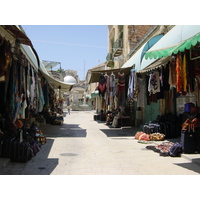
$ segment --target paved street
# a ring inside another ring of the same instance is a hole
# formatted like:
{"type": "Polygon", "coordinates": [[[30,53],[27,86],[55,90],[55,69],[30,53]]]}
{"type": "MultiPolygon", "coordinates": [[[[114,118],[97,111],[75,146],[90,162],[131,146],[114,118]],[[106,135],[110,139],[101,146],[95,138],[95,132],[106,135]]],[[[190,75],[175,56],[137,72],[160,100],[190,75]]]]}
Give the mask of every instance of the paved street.
{"type": "MultiPolygon", "coordinates": [[[[187,159],[184,156],[176,158],[168,157],[162,157],[158,154],[145,148],[146,144],[139,143],[133,137],[137,129],[128,127],[120,128],[113,128],[109,127],[102,122],[93,121],[93,112],[83,111],[82,112],[74,111],[69,115],[65,115],[63,125],[43,125],[41,128],[48,139],[46,144],[42,146],[41,151],[27,163],[12,163],[8,162],[0,171],[1,175],[66,175],[198,175],[200,172],[200,165],[187,159]]],[[[199,160],[200,156],[196,154],[196,160],[199,160]]]]}

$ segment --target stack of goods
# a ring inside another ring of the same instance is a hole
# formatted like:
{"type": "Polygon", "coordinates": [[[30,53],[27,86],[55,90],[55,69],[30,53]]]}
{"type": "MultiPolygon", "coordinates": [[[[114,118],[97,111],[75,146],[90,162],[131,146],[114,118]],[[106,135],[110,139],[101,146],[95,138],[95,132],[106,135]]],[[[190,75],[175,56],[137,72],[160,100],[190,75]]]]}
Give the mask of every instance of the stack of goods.
{"type": "Polygon", "coordinates": [[[36,138],[38,142],[40,145],[44,145],[47,141],[47,140],[42,131],[40,130],[39,129],[36,133],[36,138]]]}
{"type": "Polygon", "coordinates": [[[157,120],[156,121],[157,125],[158,123],[160,127],[160,133],[163,133],[165,136],[165,138],[174,138],[178,137],[180,132],[179,129],[178,117],[176,115],[170,114],[166,114],[162,116],[158,116],[157,120]]]}
{"type": "Polygon", "coordinates": [[[183,152],[186,153],[190,154],[190,153],[194,154],[195,153],[200,153],[200,131],[199,129],[200,125],[200,121],[197,117],[192,119],[191,117],[187,119],[186,120],[182,125],[181,137],[181,141],[183,149],[183,152]]]}
{"type": "Polygon", "coordinates": [[[160,132],[160,125],[156,123],[147,123],[145,124],[144,124],[143,128],[143,132],[147,133],[148,134],[160,132]]]}
{"type": "Polygon", "coordinates": [[[161,141],[165,139],[165,135],[161,133],[153,133],[149,135],[149,137],[151,141],[161,141]]]}
{"type": "Polygon", "coordinates": [[[161,144],[156,146],[154,145],[152,145],[146,146],[147,149],[152,150],[155,152],[159,153],[160,156],[167,156],[176,157],[180,156],[180,155],[182,152],[182,145],[179,143],[165,142],[161,144]]]}
{"type": "Polygon", "coordinates": [[[6,122],[2,127],[1,125],[2,131],[0,131],[0,157],[9,158],[10,158],[11,161],[16,162],[26,162],[32,158],[34,156],[40,151],[42,145],[46,143],[46,138],[42,132],[38,128],[35,124],[32,124],[28,129],[25,124],[24,126],[24,121],[19,119],[18,119],[13,123],[12,121],[6,120],[6,122]]]}
{"type": "Polygon", "coordinates": [[[46,121],[44,117],[42,117],[44,116],[39,114],[35,116],[35,120],[40,123],[44,123],[45,125],[46,121]]]}
{"type": "Polygon", "coordinates": [[[136,139],[140,141],[140,140],[151,141],[160,141],[164,140],[165,136],[164,134],[158,133],[154,133],[148,134],[141,131],[140,131],[136,133],[135,138],[136,139]]]}
{"type": "Polygon", "coordinates": [[[149,141],[149,135],[141,131],[140,131],[136,133],[135,138],[136,139],[140,141],[140,140],[149,141]]]}

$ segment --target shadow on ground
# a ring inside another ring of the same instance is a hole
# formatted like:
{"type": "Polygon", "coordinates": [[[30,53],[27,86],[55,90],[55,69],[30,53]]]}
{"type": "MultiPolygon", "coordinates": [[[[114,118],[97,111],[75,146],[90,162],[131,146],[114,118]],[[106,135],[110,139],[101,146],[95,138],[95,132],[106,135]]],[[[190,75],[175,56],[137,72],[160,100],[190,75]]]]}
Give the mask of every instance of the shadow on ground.
{"type": "Polygon", "coordinates": [[[7,166],[2,167],[0,171],[0,175],[50,175],[54,169],[55,169],[58,164],[58,158],[48,158],[49,153],[53,145],[54,140],[52,139],[47,139],[47,143],[43,145],[42,146],[40,151],[33,157],[29,161],[25,163],[15,162],[10,162],[5,165],[7,166]]]}
{"type": "Polygon", "coordinates": [[[198,159],[192,159],[191,163],[184,163],[174,164],[179,166],[185,168],[189,170],[191,170],[195,172],[200,174],[200,158],[196,158],[198,159]]]}
{"type": "Polygon", "coordinates": [[[108,136],[106,137],[134,137],[137,131],[141,130],[140,129],[139,127],[130,127],[114,128],[110,127],[110,129],[99,129],[106,135],[108,136]]]}
{"type": "Polygon", "coordinates": [[[46,137],[86,137],[87,134],[86,129],[83,129],[79,127],[79,124],[69,124],[55,125],[45,124],[47,125],[42,125],[40,128],[45,134],[46,137]]]}

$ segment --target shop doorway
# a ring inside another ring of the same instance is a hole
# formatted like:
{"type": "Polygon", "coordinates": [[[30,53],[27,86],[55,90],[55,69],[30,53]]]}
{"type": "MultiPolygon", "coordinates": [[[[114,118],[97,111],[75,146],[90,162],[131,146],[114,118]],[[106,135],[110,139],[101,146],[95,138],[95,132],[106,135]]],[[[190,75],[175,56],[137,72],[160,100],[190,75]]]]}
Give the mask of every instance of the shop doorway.
{"type": "Polygon", "coordinates": [[[145,106],[145,123],[149,123],[147,122],[152,121],[156,120],[157,116],[160,115],[160,100],[158,100],[157,103],[153,103],[153,102],[148,105],[145,106]]]}

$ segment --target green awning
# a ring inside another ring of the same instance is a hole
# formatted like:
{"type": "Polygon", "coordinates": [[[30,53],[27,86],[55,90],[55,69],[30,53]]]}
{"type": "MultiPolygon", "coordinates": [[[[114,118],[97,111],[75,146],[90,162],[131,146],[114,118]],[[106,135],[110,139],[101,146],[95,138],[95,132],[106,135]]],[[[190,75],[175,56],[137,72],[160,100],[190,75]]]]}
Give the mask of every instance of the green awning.
{"type": "Polygon", "coordinates": [[[150,58],[151,59],[155,58],[153,59],[159,58],[171,56],[173,54],[177,54],[179,52],[183,52],[186,48],[187,50],[191,48],[191,46],[194,46],[198,43],[196,42],[200,42],[200,33],[197,34],[189,39],[182,42],[173,46],[162,49],[159,49],[154,51],[150,51],[146,52],[145,57],[146,59],[150,58]]]}
{"type": "Polygon", "coordinates": [[[92,92],[91,94],[91,98],[99,97],[99,91],[95,90],[97,91],[92,92]]]}

